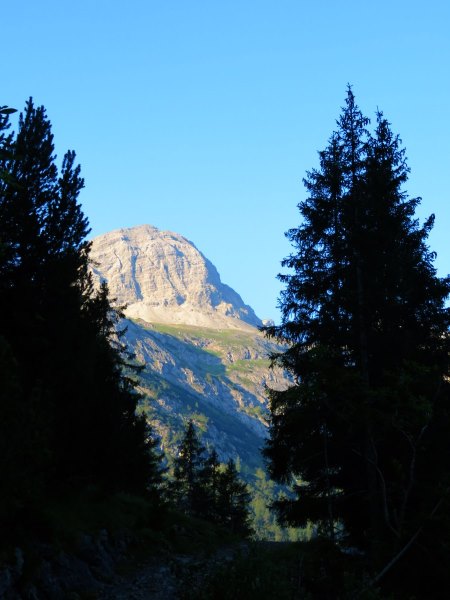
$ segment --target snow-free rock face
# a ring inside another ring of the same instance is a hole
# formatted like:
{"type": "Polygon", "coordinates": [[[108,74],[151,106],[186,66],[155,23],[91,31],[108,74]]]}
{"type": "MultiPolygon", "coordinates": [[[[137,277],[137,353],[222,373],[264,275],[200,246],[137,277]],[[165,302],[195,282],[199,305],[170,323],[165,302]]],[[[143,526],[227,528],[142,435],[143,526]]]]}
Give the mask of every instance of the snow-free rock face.
{"type": "Polygon", "coordinates": [[[267,433],[267,386],[273,389],[285,389],[291,382],[281,370],[269,368],[269,356],[278,350],[277,345],[263,336],[256,328],[261,322],[235,291],[222,283],[216,269],[191,242],[178,234],[144,226],[112,231],[93,240],[91,255],[93,273],[97,282],[107,281],[112,299],[119,305],[127,304],[124,341],[143,367],[140,377],[139,390],[142,395],[141,406],[159,437],[166,453],[174,455],[186,422],[191,418],[202,435],[202,442],[216,449],[221,460],[238,459],[249,473],[264,465],[260,451],[267,433]]]}
{"type": "Polygon", "coordinates": [[[93,239],[91,254],[94,275],[98,281],[104,280],[108,282],[111,297],[119,304],[127,304],[126,315],[132,318],[139,318],[151,323],[180,323],[205,327],[245,329],[247,325],[259,326],[261,322],[250,307],[246,305],[235,291],[221,282],[219,274],[214,266],[193,244],[181,235],[167,231],[161,231],[149,224],[135,227],[119,229],[93,239]]]}
{"type": "Polygon", "coordinates": [[[145,367],[140,374],[139,390],[143,396],[141,406],[148,415],[150,421],[162,440],[165,451],[170,454],[174,453],[186,422],[191,418],[202,433],[202,443],[215,448],[222,462],[239,457],[243,464],[252,471],[264,464],[260,453],[267,431],[267,386],[273,389],[284,389],[291,383],[280,369],[270,369],[268,355],[279,348],[254,328],[242,329],[216,329],[186,325],[151,324],[129,321],[124,339],[135,354],[137,362],[145,367]]]}

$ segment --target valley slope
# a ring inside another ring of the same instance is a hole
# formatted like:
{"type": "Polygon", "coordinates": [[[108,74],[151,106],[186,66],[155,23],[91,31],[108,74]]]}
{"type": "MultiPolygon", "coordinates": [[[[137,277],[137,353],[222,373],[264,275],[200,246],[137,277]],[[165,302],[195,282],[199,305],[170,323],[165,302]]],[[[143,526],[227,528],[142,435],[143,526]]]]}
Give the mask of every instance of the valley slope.
{"type": "Polygon", "coordinates": [[[192,418],[201,432],[203,444],[214,446],[223,461],[232,458],[241,464],[241,469],[249,474],[262,465],[260,450],[266,437],[267,397],[265,386],[275,388],[286,387],[289,383],[282,371],[269,369],[269,354],[278,348],[257,330],[261,322],[235,291],[222,283],[216,269],[193,244],[178,234],[160,231],[153,226],[145,226],[118,230],[94,239],[92,246],[93,273],[97,282],[107,281],[111,294],[118,304],[126,304],[127,328],[126,341],[144,368],[140,376],[140,390],[143,395],[142,406],[153,426],[160,436],[166,453],[173,454],[179,441],[186,421],[192,418]]]}

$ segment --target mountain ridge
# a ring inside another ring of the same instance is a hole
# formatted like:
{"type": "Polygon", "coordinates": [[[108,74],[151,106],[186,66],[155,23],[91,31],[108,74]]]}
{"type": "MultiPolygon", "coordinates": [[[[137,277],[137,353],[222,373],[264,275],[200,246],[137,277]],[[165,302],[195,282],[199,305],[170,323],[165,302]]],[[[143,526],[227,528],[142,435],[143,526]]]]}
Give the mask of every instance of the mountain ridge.
{"type": "Polygon", "coordinates": [[[190,241],[178,234],[143,225],[133,228],[122,228],[95,238],[92,244],[93,273],[95,282],[106,281],[117,304],[127,304],[125,341],[143,368],[140,374],[139,390],[142,395],[141,407],[159,438],[167,457],[174,456],[187,421],[192,419],[201,434],[202,443],[216,449],[221,460],[225,462],[231,458],[242,464],[242,470],[249,478],[264,465],[260,451],[267,435],[268,404],[267,387],[280,390],[291,383],[280,368],[271,369],[269,356],[280,349],[276,343],[267,339],[258,328],[261,322],[250,307],[244,304],[239,294],[221,282],[217,269],[190,241]]]}
{"type": "Polygon", "coordinates": [[[245,304],[239,294],[222,282],[215,266],[198,249],[193,242],[181,235],[170,231],[162,231],[151,225],[142,225],[134,227],[121,228],[93,238],[91,248],[92,270],[96,282],[107,281],[111,295],[119,305],[126,305],[125,313],[127,317],[148,322],[179,323],[205,327],[246,329],[261,326],[262,322],[256,315],[251,307],[245,304]]]}

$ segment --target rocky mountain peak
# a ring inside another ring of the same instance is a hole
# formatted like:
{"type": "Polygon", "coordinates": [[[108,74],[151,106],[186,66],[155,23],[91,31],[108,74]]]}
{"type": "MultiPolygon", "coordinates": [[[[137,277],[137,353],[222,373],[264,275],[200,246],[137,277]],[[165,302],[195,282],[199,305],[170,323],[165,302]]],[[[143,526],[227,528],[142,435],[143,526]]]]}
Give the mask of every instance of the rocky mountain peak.
{"type": "Polygon", "coordinates": [[[128,305],[125,312],[128,317],[142,319],[147,322],[176,323],[206,327],[243,329],[262,325],[253,311],[232,288],[222,283],[217,269],[191,242],[179,234],[168,231],[162,231],[150,225],[142,225],[136,227],[119,229],[95,238],[92,243],[91,255],[94,278],[98,281],[106,280],[110,289],[111,297],[116,299],[117,304],[128,305]]]}

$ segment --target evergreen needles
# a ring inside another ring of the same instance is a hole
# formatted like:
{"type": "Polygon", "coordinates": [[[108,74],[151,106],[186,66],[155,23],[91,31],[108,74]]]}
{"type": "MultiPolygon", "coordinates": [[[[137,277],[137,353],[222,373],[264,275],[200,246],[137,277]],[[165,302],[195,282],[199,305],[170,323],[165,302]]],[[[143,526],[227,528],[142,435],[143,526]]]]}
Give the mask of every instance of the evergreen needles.
{"type": "Polygon", "coordinates": [[[363,116],[349,87],[344,108],[326,148],[319,153],[320,167],[307,173],[304,183],[309,196],[299,204],[302,224],[286,233],[295,250],[282,264],[291,270],[279,277],[286,286],[281,296],[282,324],[266,328],[267,334],[289,344],[288,350],[272,357],[274,362],[291,372],[295,382],[287,391],[270,391],[271,416],[270,435],[265,451],[272,477],[281,482],[294,482],[295,497],[275,503],[281,522],[303,526],[312,520],[319,532],[333,542],[365,556],[371,571],[385,577],[402,568],[398,561],[407,550],[409,561],[426,561],[430,568],[445,557],[445,537],[430,543],[436,522],[448,535],[450,525],[443,508],[448,503],[450,422],[448,373],[449,363],[449,312],[444,303],[450,291],[450,279],[438,279],[427,240],[434,219],[433,215],[421,226],[413,215],[420,199],[410,199],[403,188],[408,174],[404,150],[381,112],[377,112],[374,132],[368,132],[369,120],[363,116]]]}
{"type": "Polygon", "coordinates": [[[35,107],[31,98],[20,116],[17,135],[7,135],[9,110],[0,111],[0,298],[0,364],[1,368],[0,409],[0,522],[5,529],[57,494],[76,493],[93,485],[100,490],[148,493],[156,489],[161,481],[160,459],[145,418],[136,414],[138,398],[133,377],[125,375],[133,366],[116,330],[120,314],[112,308],[106,285],[94,291],[89,268],[88,222],[78,202],[78,195],[84,184],[73,151],[66,152],[58,172],[50,123],[43,107],[35,107]]]}

